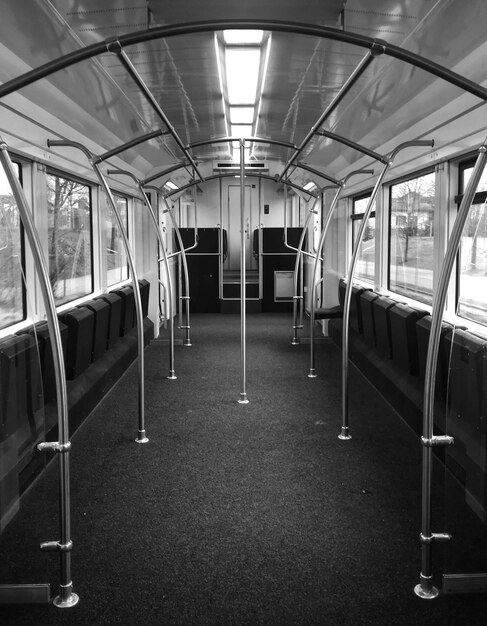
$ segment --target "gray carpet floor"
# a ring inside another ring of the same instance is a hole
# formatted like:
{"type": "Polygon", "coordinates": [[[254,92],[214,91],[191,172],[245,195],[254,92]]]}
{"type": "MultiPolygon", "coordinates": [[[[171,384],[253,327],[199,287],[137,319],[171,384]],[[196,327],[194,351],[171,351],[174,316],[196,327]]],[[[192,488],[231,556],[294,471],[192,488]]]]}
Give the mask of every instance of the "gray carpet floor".
{"type": "MultiPolygon", "coordinates": [[[[137,446],[137,372],[134,365],[73,436],[72,469],[73,583],[81,601],[72,609],[59,610],[52,606],[0,607],[0,624],[255,625],[347,625],[485,624],[487,596],[441,596],[433,601],[420,600],[412,592],[420,571],[420,446],[416,436],[352,366],[350,384],[350,442],[340,441],[340,350],[329,340],[317,345],[317,379],[308,379],[308,345],[291,346],[290,315],[262,314],[247,317],[247,406],[237,403],[240,390],[240,321],[237,315],[193,315],[191,347],[176,347],[176,381],[168,381],[168,347],[156,341],[146,351],[146,426],[149,443],[137,446]]],[[[56,471],[55,461],[22,501],[22,511],[0,539],[3,582],[53,582],[54,591],[58,577],[56,555],[39,554],[38,543],[57,538],[56,471]]],[[[452,559],[443,549],[434,553],[437,578],[452,559]]],[[[445,482],[440,470],[436,472],[443,502],[445,482]]],[[[438,513],[439,532],[449,516],[438,513]]],[[[473,549],[468,540],[460,550],[473,549]]]]}

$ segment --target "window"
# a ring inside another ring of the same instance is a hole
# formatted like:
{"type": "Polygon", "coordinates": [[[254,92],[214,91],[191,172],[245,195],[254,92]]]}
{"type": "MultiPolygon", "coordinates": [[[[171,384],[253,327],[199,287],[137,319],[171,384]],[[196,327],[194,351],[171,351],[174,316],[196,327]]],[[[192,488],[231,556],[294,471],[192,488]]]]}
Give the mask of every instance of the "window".
{"type": "Polygon", "coordinates": [[[92,232],[91,209],[91,191],[89,186],[81,182],[63,177],[53,173],[47,173],[49,274],[55,298],[56,304],[60,305],[93,292],[92,263],[92,232]]]}
{"type": "MultiPolygon", "coordinates": [[[[22,227],[18,210],[9,184],[4,171],[0,167],[0,310],[0,328],[4,328],[25,319],[25,310],[24,285],[22,273],[23,261],[23,240],[22,227]]],[[[19,163],[13,163],[19,178],[21,178],[21,169],[19,163]]]]}
{"type": "MultiPolygon", "coordinates": [[[[458,280],[457,314],[464,318],[487,325],[487,206],[487,171],[485,170],[478,186],[463,232],[460,246],[458,280]]],[[[456,198],[459,204],[473,170],[473,161],[460,166],[460,196],[456,198]]]]}
{"type": "Polygon", "coordinates": [[[390,243],[389,266],[389,290],[427,304],[432,303],[433,281],[433,256],[435,196],[435,173],[431,172],[390,186],[390,243]]]}
{"type": "MultiPolygon", "coordinates": [[[[355,273],[355,277],[364,281],[374,283],[375,279],[375,213],[373,210],[366,226],[360,249],[355,273]]],[[[362,221],[365,212],[371,196],[369,195],[357,197],[353,199],[352,214],[352,236],[355,249],[355,243],[362,221]]]]}
{"type": "MultiPolygon", "coordinates": [[[[127,258],[121,235],[116,217],[110,204],[107,204],[106,223],[106,234],[107,238],[106,243],[107,267],[107,285],[111,286],[128,278],[128,273],[127,258]]],[[[127,233],[128,231],[128,202],[127,198],[114,194],[114,198],[123,223],[127,233]]]]}

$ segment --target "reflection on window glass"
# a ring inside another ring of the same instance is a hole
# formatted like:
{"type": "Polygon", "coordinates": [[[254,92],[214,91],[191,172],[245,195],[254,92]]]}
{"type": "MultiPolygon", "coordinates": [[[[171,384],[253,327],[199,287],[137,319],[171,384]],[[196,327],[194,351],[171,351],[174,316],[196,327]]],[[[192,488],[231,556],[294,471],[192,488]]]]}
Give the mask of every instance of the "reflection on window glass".
{"type": "MultiPolygon", "coordinates": [[[[355,275],[358,278],[366,282],[374,283],[375,277],[375,217],[370,217],[366,227],[360,249],[355,275]]],[[[370,200],[370,196],[358,198],[353,200],[353,216],[363,215],[370,200]]],[[[359,218],[352,221],[352,233],[354,244],[360,228],[362,220],[359,218]]]]}
{"type": "Polygon", "coordinates": [[[92,245],[91,202],[90,187],[84,184],[52,174],[47,174],[49,272],[56,303],[59,305],[93,292],[91,249],[92,245]]]}
{"type": "MultiPolygon", "coordinates": [[[[486,203],[487,179],[487,173],[485,170],[480,182],[463,231],[460,250],[459,287],[457,313],[462,317],[487,325],[487,207],[486,203]]],[[[459,191],[463,193],[474,167],[468,167],[463,170],[463,188],[459,191]]]]}
{"type": "MultiPolygon", "coordinates": [[[[127,279],[128,275],[127,257],[125,251],[117,220],[112,208],[108,202],[106,217],[106,228],[107,238],[106,243],[107,265],[107,285],[110,286],[127,279]]],[[[114,194],[114,198],[125,228],[127,233],[128,225],[128,203],[126,198],[114,194]]]]}
{"type": "Polygon", "coordinates": [[[435,173],[431,173],[390,186],[390,247],[389,270],[389,290],[422,302],[430,304],[432,300],[433,280],[433,252],[434,234],[433,229],[435,205],[435,173]]]}
{"type": "MultiPolygon", "coordinates": [[[[0,168],[0,303],[0,329],[24,319],[24,307],[22,269],[22,239],[21,224],[18,210],[9,184],[2,168],[0,168]]],[[[14,162],[14,167],[20,177],[20,166],[14,162]]]]}

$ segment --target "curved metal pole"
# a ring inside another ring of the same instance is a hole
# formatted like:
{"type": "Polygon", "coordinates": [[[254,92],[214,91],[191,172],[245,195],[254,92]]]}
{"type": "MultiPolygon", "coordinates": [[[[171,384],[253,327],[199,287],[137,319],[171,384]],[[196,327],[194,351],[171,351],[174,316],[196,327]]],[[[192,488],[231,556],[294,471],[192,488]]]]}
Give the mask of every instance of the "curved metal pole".
{"type": "Polygon", "coordinates": [[[314,330],[315,320],[315,301],[317,280],[318,274],[319,260],[323,247],[329,225],[340,195],[344,187],[344,182],[340,182],[340,185],[337,190],[333,199],[324,224],[317,249],[316,256],[313,268],[313,275],[310,293],[311,293],[310,314],[310,368],[308,376],[310,378],[316,378],[315,362],[314,339],[315,334],[314,330]]]}
{"type": "Polygon", "coordinates": [[[51,340],[56,389],[59,442],[45,442],[38,445],[39,450],[45,452],[53,451],[59,453],[59,476],[60,486],[59,491],[60,513],[60,540],[41,543],[41,549],[48,551],[58,551],[60,559],[60,594],[53,601],[58,608],[67,608],[76,605],[80,597],[73,591],[73,584],[71,578],[71,552],[72,548],[71,531],[70,476],[70,450],[67,391],[63,350],[54,296],[49,277],[49,273],[35,225],[23,190],[13,168],[8,152],[7,144],[0,137],[0,159],[14,196],[30,246],[39,280],[46,313],[48,329],[51,340]]]}
{"type": "MultiPolygon", "coordinates": [[[[298,300],[303,301],[303,294],[301,289],[301,294],[298,294],[299,270],[303,256],[303,247],[306,234],[312,215],[317,213],[315,208],[318,198],[315,199],[306,219],[301,233],[299,242],[296,250],[295,267],[293,277],[294,288],[293,291],[293,338],[291,344],[294,345],[300,345],[297,330],[303,326],[298,324],[298,300]]],[[[309,255],[314,258],[314,255],[309,255]]]]}
{"type": "Polygon", "coordinates": [[[164,38],[230,29],[242,29],[247,30],[260,29],[293,34],[310,36],[337,41],[369,49],[380,47],[384,53],[421,69],[484,100],[487,100],[487,89],[444,67],[415,53],[381,40],[371,38],[363,35],[325,26],[288,21],[246,19],[220,20],[165,25],[108,38],[74,51],[48,62],[9,81],[0,86],[0,98],[14,92],[56,72],[103,53],[115,45],[128,46],[164,38]]]}
{"type": "Polygon", "coordinates": [[[186,252],[196,247],[197,245],[196,227],[195,230],[195,244],[186,249],[184,246],[180,232],[175,220],[172,209],[163,195],[163,200],[167,208],[167,213],[168,213],[174,228],[180,249],[179,253],[181,257],[184,275],[184,281],[185,287],[184,294],[181,295],[181,300],[185,300],[186,306],[186,324],[182,327],[185,332],[185,337],[183,345],[187,346],[191,346],[190,333],[190,289],[189,274],[187,262],[186,252]]]}
{"type": "Polygon", "coordinates": [[[171,380],[178,379],[175,374],[174,357],[174,336],[172,312],[172,284],[166,252],[164,243],[157,219],[151,204],[142,186],[142,184],[132,172],[126,170],[116,169],[108,169],[106,175],[112,175],[117,174],[129,176],[137,185],[149,212],[161,249],[168,279],[168,288],[165,292],[167,294],[170,323],[170,339],[169,362],[169,373],[167,378],[171,380]]]}
{"type": "Polygon", "coordinates": [[[416,594],[422,598],[429,599],[438,596],[438,589],[433,585],[431,556],[432,544],[439,541],[446,541],[451,538],[447,533],[431,533],[431,491],[432,469],[432,446],[445,446],[453,443],[453,438],[448,436],[434,436],[433,429],[436,370],[439,348],[442,318],[453,268],[456,260],[463,231],[476,190],[487,161],[487,139],[480,148],[477,160],[463,197],[448,243],[433,301],[431,320],[431,327],[426,360],[423,409],[423,431],[422,442],[423,446],[422,463],[422,524],[420,537],[421,543],[421,565],[420,582],[414,589],[416,594]]]}
{"type": "Polygon", "coordinates": [[[135,440],[138,443],[145,443],[149,441],[146,435],[145,427],[144,386],[144,343],[143,314],[139,283],[133,253],[129,241],[126,229],[108,184],[100,168],[99,164],[95,162],[96,156],[83,145],[81,143],[62,140],[47,140],[48,147],[70,147],[78,149],[85,154],[107,196],[108,201],[116,218],[129,265],[134,294],[137,324],[137,347],[138,375],[138,434],[135,440]]]}
{"type": "Polygon", "coordinates": [[[362,219],[358,234],[354,243],[354,250],[349,268],[345,293],[343,309],[342,338],[342,424],[341,431],[337,438],[342,440],[346,440],[350,439],[348,420],[348,379],[349,327],[350,309],[353,281],[354,275],[358,260],[361,245],[365,231],[376,197],[386,173],[390,169],[397,154],[402,150],[409,147],[427,146],[432,147],[434,141],[422,140],[410,141],[401,144],[391,152],[387,162],[384,166],[375,185],[362,219]]]}
{"type": "Polygon", "coordinates": [[[350,173],[340,182],[340,186],[337,191],[331,205],[324,224],[320,238],[313,270],[313,278],[311,286],[310,321],[310,371],[307,377],[316,378],[314,341],[315,335],[315,299],[318,282],[318,272],[319,258],[322,253],[323,247],[333,214],[338,202],[341,192],[350,178],[357,175],[366,175],[373,174],[373,170],[367,169],[359,169],[350,173]]]}
{"type": "Polygon", "coordinates": [[[237,403],[246,404],[249,402],[246,392],[246,269],[245,246],[245,140],[241,139],[240,142],[240,201],[241,235],[240,275],[241,289],[240,288],[241,302],[241,306],[240,310],[241,316],[241,386],[240,397],[237,403]]]}

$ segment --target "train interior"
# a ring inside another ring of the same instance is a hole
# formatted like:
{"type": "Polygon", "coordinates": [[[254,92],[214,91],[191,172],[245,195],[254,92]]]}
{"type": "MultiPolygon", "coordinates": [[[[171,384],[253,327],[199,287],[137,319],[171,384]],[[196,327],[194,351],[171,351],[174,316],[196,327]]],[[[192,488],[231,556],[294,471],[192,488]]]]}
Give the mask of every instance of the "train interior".
{"type": "Polygon", "coordinates": [[[0,28],[0,614],[1,624],[437,624],[483,623],[487,606],[487,152],[486,3],[482,0],[307,0],[230,1],[152,0],[2,0],[0,28]]]}

